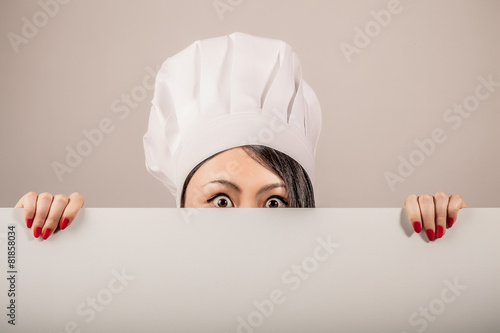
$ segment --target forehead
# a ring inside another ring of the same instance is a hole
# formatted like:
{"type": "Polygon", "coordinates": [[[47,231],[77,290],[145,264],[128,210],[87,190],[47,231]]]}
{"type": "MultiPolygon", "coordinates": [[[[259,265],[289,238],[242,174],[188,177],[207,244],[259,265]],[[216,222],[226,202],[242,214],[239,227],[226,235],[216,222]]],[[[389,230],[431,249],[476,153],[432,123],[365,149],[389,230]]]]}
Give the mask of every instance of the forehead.
{"type": "Polygon", "coordinates": [[[200,185],[203,185],[215,179],[224,179],[242,183],[257,183],[282,182],[281,178],[272,170],[265,167],[251,157],[241,148],[237,147],[222,152],[204,163],[196,172],[190,182],[200,185]]]}

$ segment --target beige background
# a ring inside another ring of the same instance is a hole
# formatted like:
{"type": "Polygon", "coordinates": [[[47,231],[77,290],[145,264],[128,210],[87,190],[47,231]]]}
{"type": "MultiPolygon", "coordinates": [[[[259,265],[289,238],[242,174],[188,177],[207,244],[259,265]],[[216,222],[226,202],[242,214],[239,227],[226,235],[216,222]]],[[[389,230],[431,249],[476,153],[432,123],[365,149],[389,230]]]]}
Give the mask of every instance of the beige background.
{"type": "Polygon", "coordinates": [[[300,56],[304,77],[317,93],[322,106],[324,123],[317,153],[317,175],[316,194],[318,207],[400,207],[408,193],[459,192],[470,206],[483,207],[500,206],[500,130],[500,86],[496,88],[456,130],[442,118],[447,109],[473,95],[480,75],[500,82],[500,1],[444,0],[400,0],[400,13],[391,15],[391,19],[349,63],[341,50],[341,42],[354,45],[355,28],[376,27],[371,12],[386,9],[391,1],[219,0],[232,8],[219,17],[212,0],[166,1],[87,1],[77,0],[51,7],[53,17],[44,14],[38,1],[1,1],[0,6],[0,150],[0,206],[12,207],[20,196],[29,190],[68,194],[77,190],[84,195],[87,207],[175,207],[174,198],[145,170],[142,137],[146,130],[152,91],[140,97],[144,77],[164,60],[196,40],[238,31],[287,41],[300,56]],[[114,129],[69,173],[65,173],[59,181],[51,165],[54,161],[65,163],[66,145],[75,149],[85,138],[82,131],[97,128],[103,119],[109,119],[114,129]],[[434,128],[441,128],[447,138],[401,183],[397,183],[393,192],[383,176],[385,172],[397,173],[400,155],[407,159],[418,149],[414,141],[430,138],[434,128]],[[41,26],[15,50],[9,38],[13,33],[23,38],[23,25],[35,20],[41,26]],[[134,92],[140,101],[130,106],[128,115],[113,112],[123,95],[134,92]]]}

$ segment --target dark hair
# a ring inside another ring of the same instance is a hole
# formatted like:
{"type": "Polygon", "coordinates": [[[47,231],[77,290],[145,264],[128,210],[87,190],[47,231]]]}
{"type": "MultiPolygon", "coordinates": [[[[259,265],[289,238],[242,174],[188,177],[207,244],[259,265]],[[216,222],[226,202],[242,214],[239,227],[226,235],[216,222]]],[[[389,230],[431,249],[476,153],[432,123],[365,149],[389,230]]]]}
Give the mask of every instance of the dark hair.
{"type": "MultiPolygon", "coordinates": [[[[246,145],[240,147],[252,158],[260,164],[268,169],[272,170],[284,181],[288,197],[288,207],[315,208],[315,202],[312,184],[306,172],[299,163],[287,155],[270,147],[259,145],[246,145]]],[[[191,170],[185,180],[182,191],[180,207],[185,208],[185,193],[188,185],[192,177],[199,168],[207,161],[221,153],[221,151],[204,160],[191,170]]]]}

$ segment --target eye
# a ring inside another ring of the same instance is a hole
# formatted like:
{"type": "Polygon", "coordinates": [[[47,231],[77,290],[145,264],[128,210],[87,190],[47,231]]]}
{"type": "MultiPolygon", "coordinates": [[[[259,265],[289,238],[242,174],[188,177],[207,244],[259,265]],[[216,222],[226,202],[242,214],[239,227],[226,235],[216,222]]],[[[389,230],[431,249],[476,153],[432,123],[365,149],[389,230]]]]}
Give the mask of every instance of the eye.
{"type": "Polygon", "coordinates": [[[278,197],[270,197],[266,202],[265,207],[268,208],[283,208],[287,206],[287,205],[286,201],[282,198],[278,197]]]}
{"type": "Polygon", "coordinates": [[[220,208],[228,208],[233,207],[233,203],[232,202],[228,196],[223,194],[219,194],[208,200],[208,201],[212,203],[215,207],[220,208]]]}

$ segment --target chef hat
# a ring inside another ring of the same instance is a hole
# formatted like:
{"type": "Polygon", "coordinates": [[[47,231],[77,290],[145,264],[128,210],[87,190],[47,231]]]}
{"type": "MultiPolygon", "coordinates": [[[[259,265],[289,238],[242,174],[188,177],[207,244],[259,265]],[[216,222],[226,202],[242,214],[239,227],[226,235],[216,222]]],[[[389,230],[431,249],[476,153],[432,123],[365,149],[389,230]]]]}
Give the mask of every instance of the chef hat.
{"type": "Polygon", "coordinates": [[[156,77],[155,90],[147,133],[143,136],[147,170],[162,182],[176,198],[177,207],[179,208],[184,181],[191,170],[204,159],[227,149],[250,144],[257,144],[273,148],[293,158],[304,168],[314,185],[315,165],[314,158],[321,126],[321,114],[319,102],[311,87],[302,79],[300,61],[289,45],[282,41],[235,32],[229,35],[197,41],[165,61],[156,77]]]}

